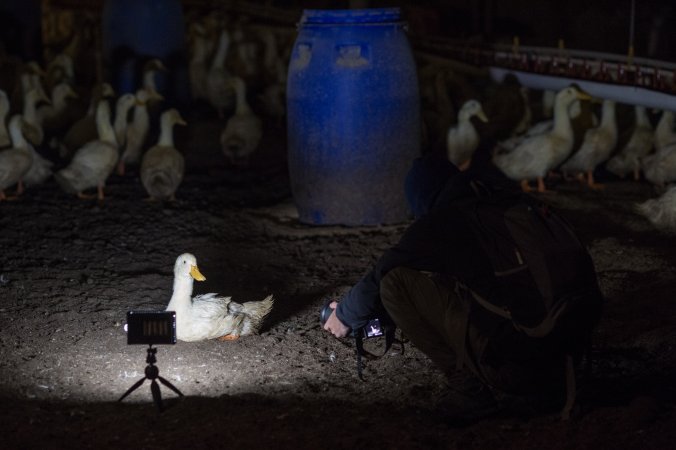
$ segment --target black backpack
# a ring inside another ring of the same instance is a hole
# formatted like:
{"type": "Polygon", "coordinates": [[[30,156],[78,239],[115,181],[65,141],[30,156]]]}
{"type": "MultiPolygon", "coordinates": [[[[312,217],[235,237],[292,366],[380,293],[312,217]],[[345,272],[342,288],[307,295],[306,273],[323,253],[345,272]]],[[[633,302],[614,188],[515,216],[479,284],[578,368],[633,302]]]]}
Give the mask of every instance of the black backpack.
{"type": "Polygon", "coordinates": [[[531,338],[546,340],[553,353],[566,358],[566,372],[567,398],[562,415],[567,418],[573,405],[575,393],[574,367],[584,353],[590,349],[592,331],[600,319],[603,302],[591,257],[566,220],[546,204],[531,196],[518,192],[493,190],[476,181],[471,184],[476,196],[462,209],[493,270],[494,281],[490,287],[465,287],[473,300],[485,310],[510,321],[515,329],[531,338]]]}

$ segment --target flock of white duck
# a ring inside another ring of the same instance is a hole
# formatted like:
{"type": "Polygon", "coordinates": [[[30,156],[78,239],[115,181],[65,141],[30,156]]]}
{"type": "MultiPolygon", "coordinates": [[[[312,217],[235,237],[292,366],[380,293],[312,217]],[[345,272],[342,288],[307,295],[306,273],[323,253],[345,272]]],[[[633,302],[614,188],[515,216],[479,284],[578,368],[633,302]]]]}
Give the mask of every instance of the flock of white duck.
{"type": "MultiPolygon", "coordinates": [[[[520,120],[514,122],[509,137],[499,140],[491,156],[493,163],[508,177],[520,183],[524,191],[550,192],[545,183],[547,177],[559,175],[567,179],[576,178],[593,189],[604,188],[594,180],[594,172],[601,167],[620,178],[630,177],[637,182],[643,178],[660,190],[666,190],[662,196],[636,205],[636,210],[660,228],[676,230],[676,186],[668,187],[669,183],[676,182],[676,133],[674,129],[674,112],[667,110],[662,111],[654,129],[645,106],[633,106],[633,124],[630,136],[619,146],[616,104],[613,100],[592,98],[574,85],[557,92],[543,93],[543,107],[547,107],[547,99],[552,98],[551,111],[543,114],[544,120],[533,124],[528,123],[533,116],[529,102],[525,102],[525,109],[520,120]],[[590,126],[584,128],[577,143],[573,123],[584,105],[588,106],[600,103],[600,120],[592,113],[590,126]],[[535,189],[530,183],[536,182],[535,189]]],[[[489,124],[493,118],[484,112],[480,103],[475,99],[464,102],[458,112],[456,122],[447,129],[446,149],[449,160],[461,168],[469,165],[473,153],[479,145],[480,137],[472,117],[489,124]]]]}
{"type": "MultiPolygon", "coordinates": [[[[0,82],[0,201],[11,197],[4,192],[13,185],[18,196],[29,186],[46,182],[52,176],[64,191],[85,198],[103,199],[106,181],[111,175],[122,176],[136,170],[150,199],[174,199],[185,172],[185,159],[174,143],[173,127],[187,123],[178,110],[163,108],[164,100],[155,85],[157,73],[167,70],[161,60],[148,60],[143,69],[141,86],[134,92],[116,96],[109,84],[102,82],[93,87],[77,86],[72,45],[62,52],[55,55],[44,68],[33,62],[19,62],[12,84],[0,82]],[[158,136],[148,136],[154,128],[159,128],[158,136]]],[[[444,146],[450,161],[462,168],[468,166],[482,138],[475,117],[485,125],[505,128],[492,155],[494,164],[526,190],[548,191],[545,180],[557,172],[566,178],[575,177],[594,189],[603,188],[593,177],[600,167],[618,176],[645,180],[663,189],[676,180],[676,136],[673,111],[664,110],[654,127],[647,109],[635,105],[632,131],[629,139],[620,139],[614,100],[594,99],[574,86],[541,95],[544,112],[534,113],[528,90],[517,85],[505,105],[499,107],[494,99],[501,96],[500,87],[478,96],[460,83],[448,85],[449,71],[420,68],[424,146],[444,146]],[[430,96],[434,98],[434,112],[424,101],[430,96]],[[599,104],[600,119],[592,112],[599,104]],[[533,123],[534,116],[543,120],[533,123]]],[[[264,119],[284,125],[287,63],[295,35],[287,30],[230,19],[215,13],[189,19],[186,36],[189,52],[188,74],[193,101],[208,105],[223,124],[218,139],[225,159],[234,166],[246,165],[261,143],[264,119]]],[[[636,209],[658,225],[676,229],[676,194],[669,190],[663,197],[646,202],[636,209]]]]}
{"type": "MultiPolygon", "coordinates": [[[[15,75],[9,84],[0,82],[0,200],[14,199],[28,187],[46,182],[52,177],[64,191],[82,198],[97,198],[103,201],[106,182],[111,175],[124,176],[136,171],[151,200],[173,200],[184,176],[185,164],[183,154],[175,147],[173,129],[175,125],[187,125],[178,109],[163,107],[164,99],[156,87],[157,73],[168,70],[160,59],[151,59],[144,64],[141,84],[135,92],[117,96],[109,83],[101,82],[93,87],[77,86],[72,53],[58,53],[45,67],[4,55],[3,59],[13,58],[15,75]],[[158,137],[149,136],[156,122],[159,126],[158,137]],[[14,186],[16,194],[8,195],[5,191],[14,186]]],[[[218,139],[225,158],[231,165],[246,166],[251,155],[258,149],[263,133],[261,114],[281,125],[285,112],[286,61],[289,46],[270,28],[247,27],[237,23],[227,24],[219,15],[210,15],[191,22],[186,36],[190,51],[189,72],[191,93],[194,102],[208,103],[223,123],[220,136],[214,136],[214,142],[218,139]],[[255,91],[256,113],[250,103],[249,86],[255,91]]]]}

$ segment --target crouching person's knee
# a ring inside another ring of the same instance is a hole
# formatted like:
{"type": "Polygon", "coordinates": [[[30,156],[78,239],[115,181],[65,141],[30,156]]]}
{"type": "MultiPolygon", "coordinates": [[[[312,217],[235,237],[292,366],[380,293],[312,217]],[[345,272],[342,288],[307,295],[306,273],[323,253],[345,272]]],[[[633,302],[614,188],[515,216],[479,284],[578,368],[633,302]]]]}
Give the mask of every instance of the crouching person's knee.
{"type": "Polygon", "coordinates": [[[380,285],[380,293],[381,299],[386,309],[389,310],[391,305],[395,305],[406,299],[411,281],[415,276],[420,276],[420,272],[406,267],[399,267],[389,271],[382,279],[380,285]]]}

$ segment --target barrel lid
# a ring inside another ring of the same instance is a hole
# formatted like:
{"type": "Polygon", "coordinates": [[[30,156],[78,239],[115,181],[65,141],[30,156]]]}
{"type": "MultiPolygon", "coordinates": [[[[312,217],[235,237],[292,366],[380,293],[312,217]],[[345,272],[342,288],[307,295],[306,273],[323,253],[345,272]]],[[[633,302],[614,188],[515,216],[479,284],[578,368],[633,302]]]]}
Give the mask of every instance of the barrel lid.
{"type": "Polygon", "coordinates": [[[300,25],[309,24],[349,24],[372,23],[380,23],[397,22],[401,20],[401,11],[397,6],[392,8],[349,9],[322,10],[314,9],[308,9],[304,10],[300,21],[300,25]]]}

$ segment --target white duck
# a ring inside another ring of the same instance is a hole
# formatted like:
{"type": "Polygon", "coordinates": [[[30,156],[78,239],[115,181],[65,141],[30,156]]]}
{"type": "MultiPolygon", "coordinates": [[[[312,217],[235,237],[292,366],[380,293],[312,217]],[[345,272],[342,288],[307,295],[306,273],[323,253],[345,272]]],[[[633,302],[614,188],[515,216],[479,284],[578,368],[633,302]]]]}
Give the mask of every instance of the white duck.
{"type": "Polygon", "coordinates": [[[37,110],[37,121],[41,126],[45,135],[49,137],[55,137],[63,134],[71,124],[71,116],[68,112],[69,103],[69,99],[79,97],[68,82],[61,82],[52,89],[51,96],[51,104],[40,105],[37,110]]]}
{"type": "Polygon", "coordinates": [[[23,133],[26,139],[34,146],[39,146],[42,144],[44,137],[44,132],[37,114],[37,104],[42,101],[50,104],[51,102],[45,95],[43,90],[32,88],[25,95],[23,105],[23,133]]]}
{"type": "Polygon", "coordinates": [[[593,173],[596,167],[608,159],[617,144],[618,133],[615,112],[615,102],[608,99],[603,100],[601,123],[598,127],[589,129],[585,133],[581,147],[576,153],[561,166],[561,170],[565,173],[578,173],[582,181],[585,174],[588,186],[595,189],[603,187],[594,181],[593,173]]]}
{"type": "Polygon", "coordinates": [[[0,200],[11,200],[22,194],[24,190],[23,182],[23,178],[30,167],[32,163],[32,154],[29,149],[29,144],[24,138],[22,134],[22,123],[23,119],[21,115],[14,115],[11,119],[9,125],[9,131],[12,142],[12,147],[8,149],[0,151],[0,200]],[[16,196],[8,197],[4,192],[9,186],[17,185],[16,196]]]}
{"type": "Polygon", "coordinates": [[[480,102],[476,100],[469,100],[464,103],[458,113],[458,118],[457,123],[448,129],[446,140],[447,155],[449,160],[461,169],[468,167],[473,153],[476,149],[479,143],[479,136],[474,126],[471,121],[472,117],[477,117],[484,122],[488,121],[480,102]]]}
{"type": "Polygon", "coordinates": [[[230,44],[230,36],[227,30],[223,29],[220,34],[217,49],[207,74],[207,90],[208,100],[212,106],[216,109],[220,118],[224,118],[226,112],[229,112],[235,105],[236,99],[230,80],[232,76],[225,68],[225,62],[230,44]]]}
{"type": "Polygon", "coordinates": [[[174,270],[173,294],[165,310],[176,312],[176,335],[179,340],[190,342],[218,338],[222,340],[234,340],[244,335],[257,333],[264,319],[272,309],[273,303],[272,294],[263,300],[247,302],[242,304],[232,301],[231,297],[226,297],[213,293],[204,294],[192,297],[193,285],[193,280],[204,281],[205,278],[198,269],[195,256],[186,252],[176,259],[174,270]]]}
{"type": "Polygon", "coordinates": [[[654,145],[657,152],[661,151],[665,147],[670,145],[676,142],[676,133],[674,130],[674,112],[670,110],[664,110],[655,128],[654,145]]]}
{"type": "Polygon", "coordinates": [[[574,138],[568,110],[569,106],[577,99],[590,99],[588,95],[573,87],[569,87],[557,92],[554,113],[554,126],[550,131],[532,136],[522,141],[512,150],[506,153],[497,152],[493,157],[494,164],[499,168],[510,178],[514,180],[520,180],[523,190],[528,191],[533,190],[527,181],[537,179],[537,191],[546,193],[544,178],[550,170],[556,167],[568,157],[573,147],[574,138]]]}
{"type": "Polygon", "coordinates": [[[163,100],[163,96],[159,92],[157,88],[157,83],[156,79],[158,72],[166,72],[168,69],[159,58],[153,58],[145,63],[143,69],[143,82],[142,86],[151,94],[147,102],[147,107],[149,114],[153,121],[156,121],[159,115],[160,107],[160,101],[163,100]]]}
{"type": "Polygon", "coordinates": [[[128,118],[130,109],[135,105],[136,101],[135,95],[131,93],[125,93],[118,98],[116,102],[114,122],[113,121],[113,126],[117,143],[120,150],[126,145],[126,133],[128,125],[128,118]]]}
{"type": "Polygon", "coordinates": [[[108,83],[100,83],[93,87],[89,104],[86,114],[74,122],[70,127],[59,144],[59,155],[64,159],[70,159],[77,150],[86,144],[99,138],[98,134],[96,116],[97,107],[101,99],[113,98],[115,94],[112,86],[108,83]]]}
{"type": "Polygon", "coordinates": [[[120,175],[124,175],[128,166],[139,164],[142,152],[146,142],[150,127],[150,119],[147,106],[150,99],[162,98],[159,94],[144,88],[136,91],[136,102],[133,111],[133,117],[131,122],[127,125],[125,146],[118,163],[117,172],[120,175]]]}
{"type": "Polygon", "coordinates": [[[206,31],[202,25],[198,24],[194,24],[191,28],[192,32],[192,39],[191,56],[189,66],[189,76],[191,93],[193,100],[207,99],[207,61],[209,54],[209,44],[206,35],[206,31]]]}
{"type": "Polygon", "coordinates": [[[171,109],[164,112],[161,117],[160,137],[157,144],[148,150],[143,156],[140,169],[140,175],[142,183],[148,194],[150,200],[165,199],[174,200],[176,191],[183,178],[185,169],[184,156],[174,147],[173,132],[174,124],[187,125],[176,109],[171,109]]]}
{"type": "Polygon", "coordinates": [[[236,94],[236,107],[235,114],[228,119],[225,129],[221,132],[220,141],[222,150],[229,162],[235,165],[246,165],[251,154],[257,149],[262,136],[262,124],[260,118],[255,115],[248,104],[246,97],[246,87],[243,80],[238,77],[232,77],[230,82],[234,87],[236,94]]]}
{"type": "Polygon", "coordinates": [[[0,90],[0,150],[11,146],[12,142],[6,123],[6,118],[10,110],[10,104],[9,99],[5,91],[0,90]]]}
{"type": "Polygon", "coordinates": [[[665,184],[676,180],[676,143],[664,147],[660,150],[641,159],[641,167],[646,180],[662,188],[665,184]]]}
{"type": "Polygon", "coordinates": [[[32,162],[31,166],[24,176],[23,181],[26,186],[35,186],[43,183],[53,175],[52,168],[54,164],[50,161],[40,155],[30,143],[28,143],[28,148],[32,155],[32,162]]]}
{"type": "Polygon", "coordinates": [[[676,184],[667,189],[660,197],[654,199],[650,199],[642,203],[635,205],[637,211],[645,217],[658,228],[672,231],[676,231],[676,184]]]}
{"type": "Polygon", "coordinates": [[[629,140],[621,150],[606,163],[606,167],[610,172],[622,177],[626,176],[629,173],[633,173],[634,180],[638,181],[640,177],[641,159],[649,154],[653,147],[654,137],[654,132],[646,111],[645,107],[638,105],[634,106],[635,118],[635,125],[629,140]]]}
{"type": "Polygon", "coordinates": [[[519,122],[516,126],[512,131],[512,135],[520,135],[528,131],[532,125],[532,110],[530,105],[529,94],[529,89],[524,86],[520,86],[520,93],[523,100],[524,108],[524,112],[519,122]]]}
{"type": "Polygon", "coordinates": [[[93,198],[93,196],[84,195],[83,191],[93,187],[97,187],[97,196],[99,200],[103,200],[105,182],[115,167],[119,154],[114,132],[110,119],[110,108],[107,100],[99,100],[96,111],[96,121],[99,139],[88,143],[76,151],[69,165],[55,174],[55,178],[61,187],[68,193],[74,193],[81,198],[93,198]]]}

